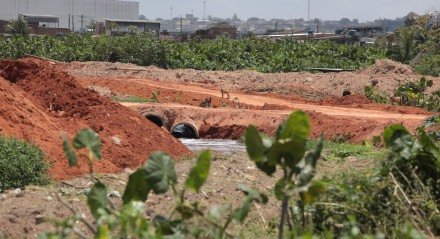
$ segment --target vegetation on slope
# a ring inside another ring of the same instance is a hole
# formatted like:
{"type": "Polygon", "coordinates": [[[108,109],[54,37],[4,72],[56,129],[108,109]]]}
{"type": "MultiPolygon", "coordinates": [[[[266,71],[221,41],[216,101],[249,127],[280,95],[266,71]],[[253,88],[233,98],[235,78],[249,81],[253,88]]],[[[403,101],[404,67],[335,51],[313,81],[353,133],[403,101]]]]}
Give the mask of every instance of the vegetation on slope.
{"type": "Polygon", "coordinates": [[[12,138],[7,138],[0,135],[0,192],[10,189],[20,188],[30,184],[40,184],[47,181],[47,172],[48,166],[44,159],[44,153],[34,145],[12,138]]]}

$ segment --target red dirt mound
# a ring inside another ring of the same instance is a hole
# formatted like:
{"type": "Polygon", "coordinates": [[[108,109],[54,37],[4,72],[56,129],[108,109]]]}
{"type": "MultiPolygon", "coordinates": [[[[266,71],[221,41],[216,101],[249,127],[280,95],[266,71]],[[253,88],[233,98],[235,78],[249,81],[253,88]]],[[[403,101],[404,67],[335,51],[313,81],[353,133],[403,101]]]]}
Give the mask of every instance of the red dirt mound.
{"type": "Polygon", "coordinates": [[[340,97],[333,97],[325,99],[321,102],[319,103],[326,105],[344,105],[363,104],[369,104],[373,102],[364,96],[360,94],[354,94],[352,95],[340,97]]]}
{"type": "Polygon", "coordinates": [[[98,172],[117,172],[129,167],[134,168],[144,163],[150,153],[157,150],[162,150],[176,157],[191,153],[187,148],[169,134],[136,113],[110,100],[100,96],[96,92],[84,88],[77,83],[75,79],[55,66],[43,61],[29,59],[15,61],[0,61],[0,133],[5,135],[18,137],[35,143],[47,154],[52,164],[51,174],[54,179],[63,179],[86,173],[87,169],[85,161],[81,161],[79,167],[69,168],[61,146],[60,132],[65,132],[72,138],[81,128],[89,127],[98,132],[103,143],[103,160],[95,165],[94,170],[98,172]]]}

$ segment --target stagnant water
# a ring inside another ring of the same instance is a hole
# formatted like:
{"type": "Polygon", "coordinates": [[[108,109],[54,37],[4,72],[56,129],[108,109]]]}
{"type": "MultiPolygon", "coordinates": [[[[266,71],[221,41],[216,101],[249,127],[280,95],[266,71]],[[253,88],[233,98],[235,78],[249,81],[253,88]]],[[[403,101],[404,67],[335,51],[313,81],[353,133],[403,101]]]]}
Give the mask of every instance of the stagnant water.
{"type": "Polygon", "coordinates": [[[245,146],[240,142],[236,140],[218,139],[185,139],[181,138],[180,141],[189,148],[193,152],[202,150],[207,149],[214,151],[227,153],[240,152],[245,152],[246,150],[245,146]]]}

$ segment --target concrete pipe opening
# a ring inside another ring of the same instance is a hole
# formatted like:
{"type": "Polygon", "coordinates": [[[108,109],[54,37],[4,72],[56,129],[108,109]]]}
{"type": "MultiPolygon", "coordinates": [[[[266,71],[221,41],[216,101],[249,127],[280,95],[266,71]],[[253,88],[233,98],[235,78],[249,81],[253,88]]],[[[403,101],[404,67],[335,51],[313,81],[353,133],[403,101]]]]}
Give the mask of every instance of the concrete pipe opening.
{"type": "Polygon", "coordinates": [[[149,120],[155,124],[160,127],[164,126],[165,122],[163,118],[157,115],[153,114],[147,114],[143,116],[145,117],[145,118],[149,120]]]}
{"type": "Polygon", "coordinates": [[[187,123],[179,123],[172,127],[171,132],[172,135],[177,138],[196,139],[200,138],[199,137],[199,133],[195,126],[191,124],[187,123]]]}

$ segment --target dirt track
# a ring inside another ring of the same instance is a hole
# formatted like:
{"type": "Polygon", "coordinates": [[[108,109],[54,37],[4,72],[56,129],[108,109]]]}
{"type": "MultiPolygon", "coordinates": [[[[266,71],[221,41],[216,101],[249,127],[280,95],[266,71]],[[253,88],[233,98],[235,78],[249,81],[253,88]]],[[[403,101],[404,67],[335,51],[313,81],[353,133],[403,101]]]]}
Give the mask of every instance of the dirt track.
{"type": "MultiPolygon", "coordinates": [[[[362,109],[347,108],[334,106],[325,106],[314,104],[297,103],[271,97],[254,95],[239,93],[230,93],[231,99],[238,98],[241,103],[257,106],[263,106],[267,104],[277,105],[289,107],[293,109],[299,109],[307,111],[312,111],[332,116],[344,116],[358,118],[372,118],[386,120],[425,120],[428,114],[419,115],[415,114],[404,114],[390,113],[385,111],[362,109]]],[[[179,84],[165,83],[156,83],[143,79],[115,79],[113,80],[136,83],[140,85],[146,85],[158,88],[163,89],[207,95],[215,97],[218,97],[220,94],[218,90],[212,90],[196,86],[179,84]]],[[[291,111],[281,111],[275,113],[279,114],[287,114],[291,112],[291,111]]]]}

